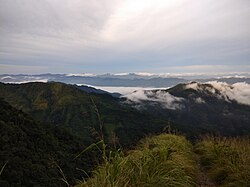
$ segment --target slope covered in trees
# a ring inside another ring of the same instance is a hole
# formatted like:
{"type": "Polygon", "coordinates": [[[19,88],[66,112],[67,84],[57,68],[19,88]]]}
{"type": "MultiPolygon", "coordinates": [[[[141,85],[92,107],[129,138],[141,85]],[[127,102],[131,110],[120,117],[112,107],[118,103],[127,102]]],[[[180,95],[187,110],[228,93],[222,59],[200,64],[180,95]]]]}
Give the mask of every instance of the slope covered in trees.
{"type": "Polygon", "coordinates": [[[13,106],[31,115],[37,121],[50,124],[54,126],[59,126],[64,127],[70,130],[75,134],[89,141],[89,137],[93,136],[93,129],[99,129],[100,122],[103,127],[103,133],[107,142],[114,143],[118,143],[121,145],[130,145],[132,144],[147,134],[161,132],[166,125],[167,120],[159,118],[155,118],[147,113],[140,112],[133,108],[120,105],[119,101],[120,100],[109,95],[88,93],[81,90],[74,86],[68,85],[61,83],[29,83],[20,85],[12,84],[0,84],[0,97],[2,97],[13,106]]]}
{"type": "MultiPolygon", "coordinates": [[[[197,138],[201,134],[212,134],[226,136],[235,136],[250,135],[250,105],[240,103],[228,97],[225,93],[220,91],[211,84],[203,84],[192,82],[194,83],[180,84],[169,89],[163,90],[144,91],[144,93],[133,93],[133,94],[132,101],[128,104],[137,108],[141,111],[150,113],[154,115],[158,118],[167,118],[173,124],[174,122],[176,128],[180,131],[186,134],[193,139],[197,138]],[[133,99],[137,95],[140,97],[133,99]],[[145,98],[141,100],[140,98],[145,98]]],[[[241,95],[237,96],[238,93],[234,93],[228,84],[228,93],[241,99],[247,100],[249,97],[248,91],[242,91],[241,95]]]]}
{"type": "Polygon", "coordinates": [[[28,115],[19,110],[15,109],[6,102],[1,99],[0,102],[0,137],[1,135],[0,144],[0,166],[2,170],[0,178],[0,186],[59,186],[64,184],[61,180],[63,177],[61,172],[60,174],[60,167],[63,171],[65,176],[70,183],[75,183],[77,179],[81,178],[82,172],[81,172],[75,168],[83,168],[87,171],[91,170],[98,159],[98,154],[94,154],[94,150],[87,152],[81,157],[74,159],[77,154],[89,144],[88,142],[84,142],[83,139],[78,138],[71,133],[64,129],[40,124],[36,122],[28,115]]]}

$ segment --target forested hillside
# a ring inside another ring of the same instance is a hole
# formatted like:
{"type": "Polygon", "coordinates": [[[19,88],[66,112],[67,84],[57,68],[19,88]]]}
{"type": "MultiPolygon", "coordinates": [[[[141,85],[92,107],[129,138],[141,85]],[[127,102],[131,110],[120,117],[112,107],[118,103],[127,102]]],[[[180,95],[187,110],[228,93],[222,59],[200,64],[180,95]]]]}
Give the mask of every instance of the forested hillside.
{"type": "Polygon", "coordinates": [[[61,127],[59,128],[41,124],[36,122],[28,115],[19,110],[15,109],[6,102],[1,99],[0,102],[0,161],[1,161],[0,165],[3,170],[0,177],[0,186],[40,186],[58,186],[64,184],[60,178],[64,178],[60,172],[60,167],[63,171],[65,176],[70,183],[75,183],[77,179],[81,178],[82,172],[76,169],[78,168],[90,171],[99,159],[98,153],[94,154],[95,148],[88,152],[87,152],[81,157],[74,159],[76,155],[89,145],[90,142],[83,141],[83,139],[77,137],[68,131],[61,127]]]}
{"type": "Polygon", "coordinates": [[[197,145],[198,161],[193,150],[193,146],[187,141],[196,142],[205,134],[224,135],[228,136],[249,135],[250,128],[249,121],[250,111],[248,105],[240,104],[233,100],[227,100],[217,95],[217,90],[213,94],[205,90],[212,88],[208,85],[202,85],[198,90],[188,87],[185,83],[166,90],[143,91],[147,100],[129,101],[125,98],[115,98],[108,94],[88,93],[72,85],[50,82],[52,83],[0,84],[0,114],[1,152],[0,156],[1,164],[0,186],[14,186],[18,185],[29,186],[62,186],[73,185],[83,178],[88,181],[78,184],[82,186],[98,186],[97,184],[109,183],[112,187],[124,185],[126,181],[133,186],[160,185],[170,182],[174,186],[195,186],[199,185],[199,160],[207,174],[216,184],[232,182],[248,185],[246,167],[242,173],[237,173],[238,168],[249,164],[248,152],[249,148],[249,139],[234,143],[214,143],[209,140],[203,141],[197,145]],[[177,132],[189,138],[166,135],[144,140],[139,146],[133,147],[143,138],[164,132],[177,132]],[[218,165],[218,161],[233,166],[235,170],[218,165]],[[232,157],[232,163],[227,163],[225,158],[232,157]],[[216,171],[215,167],[222,167],[222,171],[216,171]],[[236,179],[232,181],[227,177],[232,176],[236,179]],[[135,151],[128,151],[131,147],[135,151]],[[162,102],[162,97],[166,102],[162,102]]]}
{"type": "MultiPolygon", "coordinates": [[[[125,102],[141,111],[150,113],[159,118],[167,118],[180,131],[186,134],[191,138],[196,139],[201,134],[212,134],[226,136],[235,136],[250,135],[250,107],[248,103],[249,94],[242,92],[238,97],[238,98],[245,103],[240,103],[236,100],[230,97],[220,90],[211,84],[204,84],[194,82],[186,84],[180,84],[169,89],[161,90],[147,90],[142,93],[138,92],[131,94],[125,102]]],[[[228,89],[228,93],[237,98],[237,94],[230,87],[230,85],[221,85],[228,89]]]]}
{"type": "Polygon", "coordinates": [[[117,139],[117,144],[129,146],[147,134],[152,133],[157,133],[162,132],[163,128],[167,125],[167,119],[156,118],[147,113],[143,113],[130,107],[120,105],[119,101],[120,100],[109,95],[88,93],[81,90],[74,86],[68,85],[61,83],[28,83],[19,85],[13,84],[0,84],[0,95],[4,100],[8,102],[13,106],[31,115],[37,121],[50,124],[54,126],[59,126],[67,128],[80,137],[89,140],[93,133],[92,129],[99,129],[100,122],[102,124],[105,137],[107,142],[113,142],[114,138],[117,139]]]}

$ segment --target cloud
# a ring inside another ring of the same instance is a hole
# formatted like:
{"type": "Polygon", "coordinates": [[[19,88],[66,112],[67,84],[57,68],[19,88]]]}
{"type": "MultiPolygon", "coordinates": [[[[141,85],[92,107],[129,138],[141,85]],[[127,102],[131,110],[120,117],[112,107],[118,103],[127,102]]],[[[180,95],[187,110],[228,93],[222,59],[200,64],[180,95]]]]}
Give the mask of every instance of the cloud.
{"type": "Polygon", "coordinates": [[[180,109],[184,107],[181,103],[184,99],[179,97],[176,97],[163,90],[142,90],[138,90],[126,95],[122,97],[124,97],[128,99],[128,102],[133,102],[143,106],[145,103],[146,102],[151,102],[151,104],[158,103],[161,107],[173,110],[180,109]]]}
{"type": "Polygon", "coordinates": [[[214,81],[212,82],[207,82],[210,84],[216,89],[219,90],[221,95],[225,97],[224,98],[231,100],[234,100],[241,104],[250,105],[250,84],[244,83],[237,83],[230,85],[226,83],[216,82],[218,81],[214,81]]]}
{"type": "Polygon", "coordinates": [[[196,98],[195,97],[195,102],[199,104],[207,103],[204,101],[206,100],[204,100],[200,97],[196,98]]]}
{"type": "Polygon", "coordinates": [[[13,84],[20,84],[32,82],[48,82],[48,79],[47,79],[43,77],[35,76],[18,75],[16,76],[3,76],[1,77],[0,75],[0,82],[8,83],[13,84]]]}
{"type": "MultiPolygon", "coordinates": [[[[86,85],[89,86],[99,89],[112,93],[119,93],[123,95],[124,96],[128,96],[134,93],[135,92],[140,91],[138,92],[150,90],[163,89],[168,89],[166,88],[161,88],[145,87],[146,88],[140,87],[120,87],[114,86],[116,87],[112,86],[114,87],[108,86],[98,86],[86,85]]],[[[82,83],[81,85],[83,85],[82,83]]]]}
{"type": "Polygon", "coordinates": [[[3,81],[7,79],[8,80],[13,80],[17,79],[11,76],[3,76],[5,77],[1,77],[0,80],[3,81]]]}
{"type": "Polygon", "coordinates": [[[23,73],[35,74],[40,72],[47,71],[47,73],[50,69],[49,67],[36,65],[22,65],[6,64],[0,64],[0,74],[3,74],[7,72],[10,74],[23,73]]]}
{"type": "Polygon", "coordinates": [[[223,82],[213,81],[202,84],[203,83],[197,83],[193,82],[186,85],[186,89],[193,89],[202,92],[206,92],[214,94],[216,96],[221,99],[225,99],[228,102],[235,101],[241,104],[250,105],[250,84],[244,83],[245,82],[236,83],[231,85],[223,82]],[[212,86],[207,86],[208,84],[212,86]]]}
{"type": "MultiPolygon", "coordinates": [[[[127,71],[173,72],[192,72],[216,70],[225,71],[234,71],[233,66],[237,63],[237,71],[243,71],[249,63],[250,55],[250,26],[249,22],[250,12],[250,2],[246,0],[206,0],[200,1],[178,0],[90,0],[45,0],[41,1],[27,0],[0,0],[0,61],[6,65],[30,66],[34,64],[49,67],[53,72],[62,73],[73,72],[71,73],[89,72],[98,73],[127,71]],[[217,63],[217,68],[211,68],[217,63]]],[[[49,71],[42,69],[39,71],[44,72],[49,71]]],[[[9,73],[7,68],[4,73],[9,73]]],[[[22,72],[16,68],[16,72],[22,72]]]]}
{"type": "Polygon", "coordinates": [[[33,79],[35,80],[21,81],[8,81],[8,83],[13,84],[21,84],[33,82],[41,82],[45,83],[48,82],[48,79],[33,79]]]}
{"type": "Polygon", "coordinates": [[[70,76],[75,77],[75,76],[82,77],[92,77],[96,76],[96,75],[89,73],[75,74],[74,74],[70,73],[72,74],[67,74],[64,76],[72,77],[70,76]]]}
{"type": "MultiPolygon", "coordinates": [[[[9,0],[11,1],[0,0],[1,5],[0,10],[0,22],[1,42],[0,49],[1,53],[0,57],[9,60],[18,59],[34,60],[34,59],[51,61],[55,58],[60,61],[72,59],[75,61],[74,55],[79,55],[79,53],[83,53],[90,48],[98,45],[101,41],[99,32],[105,24],[111,14],[113,9],[117,3],[110,0],[97,1],[99,0],[88,1],[74,0],[75,1],[67,0],[49,0],[39,1],[27,0],[21,1],[9,0]]],[[[45,63],[40,61],[39,61],[39,63],[45,63]]],[[[56,63],[55,59],[53,63],[56,63]]]]}
{"type": "Polygon", "coordinates": [[[0,10],[1,20],[1,29],[13,33],[23,33],[40,36],[52,36],[58,38],[62,36],[69,38],[77,36],[84,36],[89,39],[91,35],[96,34],[103,26],[112,12],[112,10],[117,3],[111,0],[105,0],[101,1],[95,0],[90,1],[74,0],[75,1],[67,0],[48,0],[40,1],[26,0],[22,1],[8,0],[10,1],[1,0],[1,6],[0,10]]]}

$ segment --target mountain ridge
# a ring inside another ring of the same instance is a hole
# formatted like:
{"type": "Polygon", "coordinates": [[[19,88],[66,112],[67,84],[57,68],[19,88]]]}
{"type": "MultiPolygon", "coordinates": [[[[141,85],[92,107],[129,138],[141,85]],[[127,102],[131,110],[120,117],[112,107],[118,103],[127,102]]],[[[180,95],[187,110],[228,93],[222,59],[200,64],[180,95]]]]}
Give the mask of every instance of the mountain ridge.
{"type": "Polygon", "coordinates": [[[225,82],[231,84],[238,82],[243,82],[250,83],[249,75],[247,76],[238,76],[215,78],[207,77],[199,78],[195,76],[177,76],[165,75],[167,76],[159,75],[148,75],[131,73],[129,74],[112,74],[96,75],[82,74],[84,75],[78,74],[51,74],[29,75],[12,75],[8,74],[0,75],[0,82],[7,83],[16,83],[39,82],[63,82],[69,84],[82,84],[94,86],[112,86],[135,87],[167,87],[174,86],[180,83],[187,83],[191,81],[205,82],[212,81],[216,81],[225,82]]]}

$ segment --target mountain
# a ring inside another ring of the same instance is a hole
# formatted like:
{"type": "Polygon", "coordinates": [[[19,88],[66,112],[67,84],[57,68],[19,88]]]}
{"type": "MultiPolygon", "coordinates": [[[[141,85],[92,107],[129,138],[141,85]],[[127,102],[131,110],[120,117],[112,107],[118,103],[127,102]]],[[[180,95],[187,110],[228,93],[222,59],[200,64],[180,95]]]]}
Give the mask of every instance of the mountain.
{"type": "MultiPolygon", "coordinates": [[[[230,136],[237,136],[250,135],[250,102],[249,85],[245,83],[228,84],[216,82],[204,83],[192,82],[178,85],[169,89],[139,90],[120,98],[116,98],[107,93],[89,88],[55,82],[42,83],[36,82],[23,84],[8,84],[0,83],[0,121],[0,158],[3,171],[0,177],[0,186],[63,186],[62,178],[72,184],[82,177],[86,177],[100,161],[102,155],[99,149],[92,146],[103,138],[107,146],[107,152],[118,147],[127,149],[136,144],[141,138],[154,134],[158,134],[164,131],[172,131],[176,130],[182,134],[186,134],[189,140],[195,140],[203,134],[210,134],[230,136]],[[76,157],[80,152],[82,156],[76,157]]],[[[149,145],[154,148],[155,144],[149,145]]]]}
{"type": "Polygon", "coordinates": [[[227,136],[250,135],[250,100],[249,85],[245,83],[238,83],[233,85],[229,85],[224,83],[213,82],[205,84],[194,82],[184,84],[180,84],[167,90],[152,90],[136,91],[124,98],[124,103],[134,107],[141,111],[148,112],[158,117],[166,117],[173,123],[177,124],[177,128],[191,137],[194,137],[199,135],[208,133],[227,136]]]}
{"type": "Polygon", "coordinates": [[[247,91],[249,85],[245,83],[239,83],[231,85],[224,83],[213,82],[209,83],[200,83],[192,82],[178,85],[169,89],[161,90],[139,90],[127,95],[121,99],[112,97],[108,94],[88,91],[86,87],[80,87],[82,90],[73,85],[52,82],[50,83],[30,83],[17,85],[15,84],[0,84],[0,97],[2,97],[13,106],[33,116],[34,119],[38,121],[69,129],[78,136],[83,137],[90,143],[92,134],[91,128],[99,129],[100,123],[103,123],[105,137],[107,142],[112,142],[116,135],[121,145],[129,145],[147,134],[160,132],[169,122],[173,128],[194,137],[198,136],[201,133],[210,133],[230,136],[245,135],[249,135],[250,129],[250,99],[250,95],[247,91]],[[98,118],[96,107],[101,117],[101,122],[98,118]]]}
{"type": "Polygon", "coordinates": [[[83,137],[84,141],[93,143],[92,139],[93,129],[97,131],[103,131],[107,142],[111,142],[115,139],[121,145],[130,145],[147,134],[161,132],[166,125],[166,119],[156,118],[149,114],[140,112],[128,106],[122,106],[119,99],[106,94],[87,93],[75,86],[61,83],[49,82],[51,83],[38,83],[14,84],[0,84],[0,96],[14,107],[23,111],[31,115],[36,121],[60,127],[66,128],[79,137],[83,137]],[[100,130],[100,124],[104,128],[100,130]]]}
{"type": "Polygon", "coordinates": [[[197,82],[204,82],[202,83],[213,81],[224,82],[228,84],[233,84],[241,82],[244,82],[250,84],[250,78],[248,77],[241,77],[238,76],[234,77],[224,77],[218,78],[202,79],[196,79],[197,82]]]}
{"type": "Polygon", "coordinates": [[[103,94],[107,94],[112,96],[115,97],[119,98],[121,95],[120,93],[112,93],[99,89],[93,88],[95,87],[80,85],[82,86],[75,86],[77,87],[81,90],[88,93],[103,94]]]}
{"type": "Polygon", "coordinates": [[[7,83],[16,83],[39,82],[61,82],[69,84],[80,84],[96,86],[112,86],[135,87],[169,87],[175,85],[179,83],[187,82],[187,80],[180,78],[167,78],[156,76],[145,76],[133,74],[123,75],[116,75],[108,74],[92,76],[87,74],[52,74],[30,75],[10,75],[4,74],[6,75],[0,75],[0,82],[7,83]]]}
{"type": "Polygon", "coordinates": [[[176,74],[170,75],[172,74],[160,74],[138,73],[122,73],[120,74],[103,74],[99,75],[85,74],[51,74],[29,75],[22,74],[16,75],[12,75],[6,74],[0,75],[0,82],[7,83],[16,83],[39,82],[61,82],[69,84],[76,84],[98,86],[121,87],[152,87],[156,88],[165,87],[169,87],[174,86],[180,83],[187,83],[191,81],[203,82],[214,81],[224,82],[229,84],[233,84],[239,82],[243,82],[250,83],[249,74],[235,75],[225,76],[217,79],[218,75],[191,75],[187,74],[187,75],[176,74]]]}
{"type": "Polygon", "coordinates": [[[83,169],[89,173],[95,165],[99,155],[93,150],[85,153],[81,157],[74,159],[77,154],[78,154],[90,144],[75,136],[70,132],[64,128],[60,128],[38,123],[30,116],[14,108],[0,98],[0,165],[3,170],[0,177],[0,186],[63,186],[64,184],[61,179],[62,175],[60,171],[61,168],[69,183],[76,183],[77,180],[82,178],[82,172],[81,172],[75,168],[83,169]],[[2,166],[6,164],[4,168],[2,166]]]}

